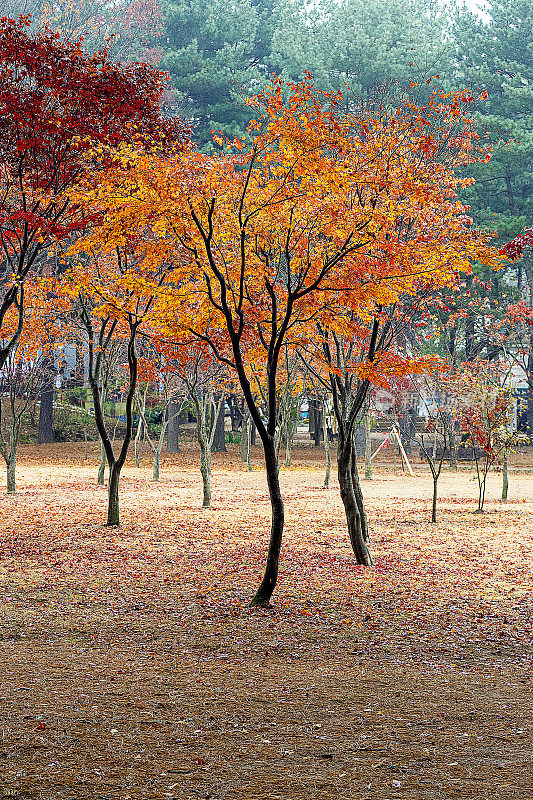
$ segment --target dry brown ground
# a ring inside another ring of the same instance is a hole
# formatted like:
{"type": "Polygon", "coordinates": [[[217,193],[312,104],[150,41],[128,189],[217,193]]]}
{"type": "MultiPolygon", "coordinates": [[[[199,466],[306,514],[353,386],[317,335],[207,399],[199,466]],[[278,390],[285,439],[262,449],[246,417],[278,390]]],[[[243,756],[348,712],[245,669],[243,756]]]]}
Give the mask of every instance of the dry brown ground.
{"type": "Polygon", "coordinates": [[[213,798],[217,800],[374,800],[531,799],[533,795],[531,627],[532,623],[533,475],[512,474],[509,504],[497,503],[500,476],[489,477],[487,514],[473,516],[475,487],[468,472],[443,475],[438,525],[428,525],[430,486],[426,472],[414,477],[382,468],[365,488],[372,531],[373,570],[356,567],[347,545],[337,489],[323,490],[321,455],[306,449],[281,476],[287,503],[287,527],[279,582],[272,611],[248,610],[247,603],[260,577],[268,531],[268,502],[259,458],[252,473],[245,472],[234,453],[215,457],[212,510],[202,512],[195,452],[164,460],[161,484],[151,484],[148,460],[140,471],[128,465],[123,479],[121,528],[104,528],[105,490],[94,485],[95,456],[84,462],[82,446],[27,448],[21,455],[18,496],[3,498],[0,700],[0,798],[102,800],[213,798]]]}

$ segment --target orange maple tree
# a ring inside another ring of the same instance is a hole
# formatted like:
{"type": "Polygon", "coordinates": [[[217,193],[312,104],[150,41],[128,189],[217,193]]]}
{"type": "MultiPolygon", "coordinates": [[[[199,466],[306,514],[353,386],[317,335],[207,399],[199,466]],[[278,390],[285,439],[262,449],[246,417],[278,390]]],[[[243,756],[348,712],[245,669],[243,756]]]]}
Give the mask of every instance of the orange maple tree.
{"type": "Polygon", "coordinates": [[[32,276],[25,283],[25,301],[22,307],[23,323],[21,332],[17,335],[20,322],[19,308],[11,307],[4,316],[0,345],[15,338],[15,344],[11,349],[9,356],[0,370],[0,453],[6,462],[8,495],[15,493],[15,480],[17,453],[24,416],[34,406],[42,384],[51,383],[55,374],[55,363],[61,353],[62,345],[68,341],[69,329],[65,322],[62,305],[50,297],[49,284],[32,276]]]}
{"type": "Polygon", "coordinates": [[[92,394],[96,424],[109,470],[107,526],[119,525],[119,484],[121,471],[126,459],[133,430],[133,411],[138,375],[138,345],[142,327],[149,327],[155,299],[154,293],[158,283],[157,273],[143,273],[143,290],[141,290],[139,266],[131,252],[132,244],[99,255],[91,250],[81,238],[69,249],[69,255],[74,262],[71,268],[56,284],[57,293],[70,301],[73,313],[84,332],[87,345],[88,357],[87,369],[89,386],[92,394]],[[126,376],[125,399],[125,433],[119,451],[115,454],[113,440],[106,427],[101,386],[107,351],[114,341],[121,347],[126,376]]]}
{"type": "MultiPolygon", "coordinates": [[[[237,376],[263,446],[272,513],[271,533],[264,576],[251,604],[267,606],[276,585],[284,521],[275,442],[277,420],[278,372],[284,346],[305,346],[316,334],[316,323],[341,335],[357,321],[370,332],[356,368],[363,396],[389,359],[379,354],[383,326],[390,324],[384,310],[394,308],[402,296],[416,294],[424,285],[452,282],[458,270],[469,271],[471,258],[495,264],[499,256],[489,247],[490,234],[476,229],[457,196],[458,187],[469,182],[456,176],[452,167],[478,158],[476,136],[459,95],[433,98],[422,108],[410,96],[397,108],[362,109],[348,114],[341,111],[340,95],[317,91],[309,78],[286,86],[278,80],[254,101],[258,114],[247,139],[221,143],[222,153],[216,157],[189,150],[169,158],[154,158],[124,147],[97,187],[81,187],[77,199],[88,208],[105,209],[102,226],[89,235],[90,246],[103,252],[122,245],[131,231],[137,232],[138,258],[148,272],[166,265],[167,281],[158,292],[158,313],[168,334],[187,334],[208,345],[216,357],[237,376]],[[265,375],[266,406],[262,413],[251,387],[256,369],[265,375]]],[[[356,413],[351,412],[346,435],[350,440],[356,413]]]]}

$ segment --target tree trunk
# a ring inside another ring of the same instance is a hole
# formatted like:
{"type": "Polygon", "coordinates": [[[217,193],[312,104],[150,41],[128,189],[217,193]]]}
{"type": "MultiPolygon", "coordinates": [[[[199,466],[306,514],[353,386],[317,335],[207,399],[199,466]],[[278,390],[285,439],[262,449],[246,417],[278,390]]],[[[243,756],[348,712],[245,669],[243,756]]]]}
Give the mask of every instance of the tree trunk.
{"type": "Polygon", "coordinates": [[[310,440],[315,438],[316,416],[315,412],[316,402],[314,398],[308,398],[308,424],[310,440]]]}
{"type": "Polygon", "coordinates": [[[108,512],[106,526],[117,526],[120,524],[119,517],[119,489],[120,469],[115,462],[110,471],[108,489],[108,512]]]}
{"type": "MultiPolygon", "coordinates": [[[[458,469],[457,460],[457,455],[456,440],[454,428],[454,423],[451,415],[449,415],[447,424],[449,447],[449,464],[452,469],[456,470],[458,469]]],[[[444,446],[446,446],[446,436],[444,436],[444,446]]]]}
{"type": "Polygon", "coordinates": [[[352,436],[347,438],[341,437],[338,450],[338,475],[341,498],[344,506],[350,541],[357,563],[366,566],[372,565],[372,560],[364,538],[368,538],[366,516],[362,502],[362,494],[358,485],[358,476],[355,458],[355,449],[352,436]],[[357,494],[361,494],[358,502],[357,494]]]}
{"type": "Polygon", "coordinates": [[[97,485],[104,485],[105,479],[105,470],[107,458],[106,459],[106,454],[103,442],[102,443],[102,439],[100,443],[101,445],[101,455],[100,462],[97,475],[97,485]]]}
{"type": "Polygon", "coordinates": [[[252,471],[251,454],[252,441],[252,437],[255,432],[255,425],[250,414],[247,419],[246,426],[246,459],[247,467],[248,471],[252,471]]]}
{"type": "MultiPolygon", "coordinates": [[[[105,426],[103,404],[103,394],[99,386],[101,371],[101,364],[102,350],[99,349],[95,359],[93,332],[90,321],[86,322],[89,335],[89,382],[93,398],[95,420],[109,467],[108,496],[108,507],[107,526],[119,526],[119,485],[120,473],[126,459],[132,436],[133,424],[133,404],[137,384],[138,362],[135,350],[135,339],[140,321],[134,319],[132,315],[128,314],[130,333],[127,349],[129,376],[129,385],[125,403],[126,430],[118,458],[114,455],[113,446],[105,426]]],[[[109,329],[107,336],[109,341],[116,327],[116,320],[109,329]]],[[[100,341],[106,329],[107,320],[103,319],[100,334],[100,341]]]]}
{"type": "Polygon", "coordinates": [[[204,391],[202,395],[193,394],[193,400],[196,408],[197,418],[197,438],[200,448],[200,470],[202,478],[203,490],[203,497],[202,508],[209,508],[211,501],[211,488],[210,477],[211,473],[210,454],[210,444],[208,429],[208,412],[211,408],[211,394],[204,391]]]}
{"type": "Polygon", "coordinates": [[[158,482],[160,478],[160,451],[156,448],[153,454],[153,481],[158,482]]]}
{"type": "MultiPolygon", "coordinates": [[[[200,468],[203,485],[203,499],[202,508],[209,508],[211,503],[211,487],[210,478],[211,472],[210,463],[209,444],[207,440],[207,431],[205,421],[205,409],[202,409],[201,421],[199,425],[198,434],[198,439],[201,451],[200,462],[200,468]]],[[[204,398],[204,402],[208,402],[204,398]]]]}
{"type": "Polygon", "coordinates": [[[243,419],[241,431],[241,460],[247,464],[248,471],[252,471],[251,458],[251,438],[253,425],[253,421],[248,410],[247,410],[243,419]]]}
{"type": "Polygon", "coordinates": [[[331,454],[330,443],[327,428],[327,419],[325,413],[322,418],[323,426],[323,430],[324,442],[326,457],[326,470],[324,480],[324,488],[329,488],[329,484],[331,472],[331,454]]]}
{"type": "Polygon", "coordinates": [[[201,462],[200,467],[203,485],[203,497],[202,508],[209,508],[211,504],[211,493],[210,472],[208,468],[204,452],[201,456],[201,462]]]}
{"type": "Polygon", "coordinates": [[[167,438],[166,447],[167,452],[172,453],[176,453],[180,452],[179,443],[179,428],[178,405],[177,401],[171,400],[168,406],[167,414],[168,414],[167,438]]]}
{"type": "Polygon", "coordinates": [[[235,394],[230,394],[227,399],[227,402],[230,413],[232,433],[235,433],[243,429],[243,412],[239,406],[239,403],[235,394]]]}
{"type": "Polygon", "coordinates": [[[504,448],[502,475],[503,473],[502,490],[502,502],[507,502],[508,494],[508,455],[507,448],[504,448]]]}
{"type": "Polygon", "coordinates": [[[84,348],[82,340],[78,336],[75,343],[75,365],[73,381],[73,385],[77,387],[83,387],[85,379],[85,363],[84,348]]]}
{"type": "MultiPolygon", "coordinates": [[[[361,486],[357,465],[356,452],[354,448],[352,455],[352,465],[351,463],[352,481],[353,487],[361,522],[361,531],[364,542],[367,543],[369,539],[368,523],[361,486]]],[[[370,562],[372,563],[372,560],[369,553],[370,562]]]]}
{"type": "Polygon", "coordinates": [[[263,579],[255,595],[250,604],[251,606],[270,607],[270,600],[276,585],[279,568],[279,559],[281,548],[284,525],[284,506],[279,483],[278,466],[273,439],[271,436],[263,440],[266,472],[272,514],[271,531],[266,565],[263,579]]]}
{"type": "MultiPolygon", "coordinates": [[[[215,433],[212,445],[212,452],[227,452],[225,441],[225,407],[226,403],[224,398],[220,407],[220,411],[215,422],[215,433]]],[[[220,395],[216,395],[214,399],[217,408],[220,401],[220,395]]]]}
{"type": "Polygon", "coordinates": [[[142,439],[144,430],[144,424],[142,419],[140,418],[138,422],[134,443],[135,461],[137,468],[140,468],[140,457],[142,445],[142,439]]]}
{"type": "Polygon", "coordinates": [[[371,417],[370,410],[367,403],[364,416],[365,436],[365,480],[372,480],[371,445],[371,417]]]}
{"type": "Polygon", "coordinates": [[[16,449],[10,452],[7,460],[6,461],[6,486],[7,494],[15,494],[16,490],[16,459],[17,453],[16,449]]]}
{"type": "Polygon", "coordinates": [[[285,467],[288,468],[291,466],[292,451],[293,435],[293,429],[291,426],[287,431],[286,435],[285,450],[285,467]]]}
{"type": "Polygon", "coordinates": [[[479,492],[478,497],[478,507],[474,513],[483,513],[484,508],[485,492],[486,485],[487,469],[480,468],[478,456],[477,458],[474,444],[472,442],[473,452],[473,457],[475,461],[479,492]]]}
{"type": "MultiPolygon", "coordinates": [[[[54,443],[53,418],[53,408],[54,388],[53,381],[51,376],[47,376],[41,390],[38,435],[38,444],[54,443]]],[[[51,364],[46,367],[51,370],[51,364]]]]}
{"type": "Polygon", "coordinates": [[[314,422],[313,431],[312,435],[314,439],[314,444],[316,447],[320,446],[321,441],[323,433],[322,432],[322,428],[323,412],[319,401],[315,399],[314,404],[314,422]]]}
{"type": "Polygon", "coordinates": [[[481,482],[480,487],[478,505],[478,509],[476,510],[480,513],[483,513],[484,509],[485,492],[486,486],[486,475],[484,475],[481,482]]]}
{"type": "Polygon", "coordinates": [[[248,422],[250,418],[249,411],[246,411],[243,421],[241,429],[241,460],[243,463],[247,463],[248,437],[248,422]]]}
{"type": "Polygon", "coordinates": [[[437,501],[438,481],[438,477],[435,473],[433,476],[433,488],[432,507],[432,511],[431,522],[436,524],[437,518],[436,520],[437,501]]]}

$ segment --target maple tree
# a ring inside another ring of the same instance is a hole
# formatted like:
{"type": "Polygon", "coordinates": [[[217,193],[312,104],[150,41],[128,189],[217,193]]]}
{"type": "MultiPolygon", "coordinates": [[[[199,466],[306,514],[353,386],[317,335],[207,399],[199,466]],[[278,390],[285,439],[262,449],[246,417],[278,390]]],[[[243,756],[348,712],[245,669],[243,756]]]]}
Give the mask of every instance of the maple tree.
{"type": "MultiPolygon", "coordinates": [[[[210,508],[211,502],[212,451],[220,416],[223,420],[225,397],[225,371],[204,344],[193,339],[170,344],[161,343],[167,367],[171,371],[176,387],[175,394],[186,399],[181,404],[181,408],[185,407],[187,401],[193,405],[196,416],[196,438],[200,448],[200,470],[202,478],[203,492],[202,508],[210,508]]],[[[176,409],[176,414],[182,409],[176,409]]]]}
{"type": "MultiPolygon", "coordinates": [[[[362,415],[366,414],[370,390],[374,386],[391,387],[391,383],[412,371],[419,374],[434,367],[435,358],[419,355],[415,358],[404,353],[396,345],[396,335],[406,321],[398,311],[398,303],[392,305],[386,313],[375,308],[376,314],[371,324],[362,324],[361,320],[346,320],[343,331],[328,330],[319,325],[319,346],[322,352],[322,374],[313,369],[315,375],[331,394],[333,411],[338,435],[337,458],[337,474],[346,517],[350,542],[358,564],[370,566],[372,561],[368,546],[369,535],[367,518],[357,463],[356,426],[362,415]]],[[[412,308],[408,305],[405,316],[410,319],[412,308]]],[[[365,464],[365,475],[371,478],[371,472],[365,464]]],[[[370,447],[369,429],[365,436],[370,447]]],[[[370,457],[368,446],[368,462],[370,457]]]]}
{"type": "Polygon", "coordinates": [[[416,425],[406,434],[412,442],[420,447],[420,456],[424,457],[430,469],[433,485],[432,499],[431,522],[436,523],[437,515],[438,483],[447,452],[450,457],[450,465],[456,468],[455,431],[455,427],[457,422],[455,412],[455,398],[454,393],[446,389],[446,381],[442,376],[447,368],[449,373],[451,369],[447,362],[435,363],[435,370],[422,376],[418,375],[412,377],[413,388],[416,392],[422,414],[426,421],[422,429],[418,431],[416,425]]]}
{"type": "MultiPolygon", "coordinates": [[[[27,412],[34,408],[41,384],[50,382],[55,358],[67,332],[62,324],[60,309],[50,302],[46,284],[31,279],[26,286],[26,301],[23,308],[24,316],[24,327],[0,373],[0,452],[6,463],[7,477],[7,494],[14,494],[16,485],[15,478],[18,448],[23,420],[27,412]]],[[[11,339],[19,324],[18,309],[12,308],[5,315],[3,332],[6,339],[11,339]]]]}
{"type": "MultiPolygon", "coordinates": [[[[143,326],[149,327],[151,311],[154,304],[154,293],[147,289],[142,295],[138,290],[139,269],[130,247],[117,248],[103,256],[89,250],[80,238],[69,250],[69,256],[74,259],[74,265],[57,284],[58,292],[70,299],[74,313],[85,332],[88,354],[88,380],[92,395],[96,424],[109,469],[107,526],[119,526],[119,487],[120,475],[126,459],[133,432],[133,412],[138,376],[138,348],[139,336],[143,326]],[[115,455],[113,439],[106,428],[101,384],[106,361],[106,353],[117,339],[120,347],[119,353],[125,360],[126,385],[125,390],[125,431],[121,446],[115,455]]],[[[157,275],[148,275],[157,285],[157,275]]]]}
{"type": "Polygon", "coordinates": [[[158,349],[145,341],[141,349],[138,368],[138,385],[135,397],[135,403],[139,416],[135,438],[135,458],[137,467],[140,467],[139,455],[142,438],[147,440],[153,455],[152,479],[157,482],[160,478],[160,462],[166,433],[173,427],[177,429],[180,414],[188,407],[190,401],[186,394],[182,392],[170,358],[161,354],[158,349]],[[147,404],[148,399],[160,408],[161,422],[158,437],[153,436],[150,430],[150,423],[147,404]]]}
{"type": "Polygon", "coordinates": [[[186,385],[196,411],[197,423],[196,430],[198,443],[200,447],[200,468],[203,485],[203,496],[202,507],[210,508],[212,498],[211,489],[212,461],[211,456],[217,424],[223,410],[223,405],[225,401],[225,396],[224,392],[218,394],[216,399],[210,384],[210,374],[202,374],[201,365],[201,360],[198,356],[194,361],[190,373],[185,375],[183,379],[186,385]]]}
{"type": "MultiPolygon", "coordinates": [[[[478,498],[477,513],[482,513],[484,508],[487,476],[490,469],[503,458],[506,462],[508,449],[517,440],[512,418],[513,414],[512,391],[508,381],[511,368],[508,363],[479,360],[452,371],[442,378],[443,387],[452,399],[454,419],[459,423],[463,440],[471,446],[473,459],[475,463],[478,486],[478,498]]],[[[507,500],[507,486],[504,485],[503,499],[507,500]]],[[[507,478],[504,473],[504,484],[507,478]]]]}
{"type": "Polygon", "coordinates": [[[251,604],[267,606],[277,581],[284,520],[275,443],[278,418],[278,374],[284,345],[302,345],[316,334],[316,323],[340,331],[356,317],[371,332],[369,349],[355,368],[365,387],[393,366],[394,359],[375,353],[383,320],[380,309],[392,307],[402,295],[415,294],[426,282],[447,283],[458,270],[468,270],[474,257],[496,265],[499,255],[489,246],[490,234],[474,228],[455,190],[466,181],[455,176],[452,166],[475,159],[476,135],[465,109],[470,97],[437,97],[421,108],[410,95],[399,108],[362,109],[347,115],[340,111],[339,95],[319,92],[308,78],[287,88],[278,80],[253,102],[260,117],[250,128],[250,140],[221,143],[224,152],[214,158],[191,150],[168,158],[154,158],[124,147],[117,163],[100,176],[97,188],[81,187],[77,199],[88,209],[106,209],[101,226],[86,237],[90,247],[105,252],[123,242],[126,230],[138,232],[136,257],[147,271],[168,266],[166,287],[158,293],[159,312],[169,331],[182,332],[208,345],[217,359],[236,375],[263,446],[272,513],[272,526],[264,576],[251,604]],[[266,408],[261,410],[252,390],[253,369],[264,375],[266,408]],[[453,165],[444,162],[453,151],[453,165]]]}
{"type": "Polygon", "coordinates": [[[106,50],[87,57],[78,42],[63,41],[58,34],[50,31],[28,32],[28,18],[20,17],[17,21],[0,18],[0,243],[4,276],[0,297],[0,332],[8,311],[15,308],[18,314],[18,324],[9,338],[4,337],[0,352],[0,369],[20,338],[24,319],[24,283],[30,272],[52,269],[48,254],[51,248],[66,243],[90,222],[70,199],[69,188],[97,166],[92,150],[97,146],[109,147],[125,141],[168,146],[182,141],[186,131],[179,120],[165,121],[160,117],[159,100],[163,86],[161,74],[143,63],[122,67],[112,63],[106,50]]]}

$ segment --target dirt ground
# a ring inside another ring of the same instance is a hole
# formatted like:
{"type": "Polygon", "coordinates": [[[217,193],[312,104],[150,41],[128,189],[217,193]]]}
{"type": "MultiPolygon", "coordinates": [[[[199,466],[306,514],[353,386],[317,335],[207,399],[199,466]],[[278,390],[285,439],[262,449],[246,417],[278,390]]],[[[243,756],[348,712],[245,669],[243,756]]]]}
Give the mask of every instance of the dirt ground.
{"type": "Polygon", "coordinates": [[[122,523],[119,529],[105,529],[105,488],[95,486],[96,452],[84,459],[83,445],[23,447],[18,473],[18,494],[2,498],[0,641],[0,798],[24,800],[198,800],[453,800],[530,800],[533,796],[532,634],[533,478],[524,459],[521,472],[511,472],[508,504],[499,503],[501,475],[489,475],[486,514],[474,516],[476,487],[468,468],[441,477],[438,524],[428,524],[432,483],[417,462],[414,477],[381,465],[364,488],[372,533],[373,568],[356,567],[347,542],[337,485],[323,489],[323,453],[309,448],[297,452],[291,469],[281,471],[287,518],[279,581],[270,611],[246,607],[261,576],[269,528],[269,505],[258,451],[251,474],[241,465],[235,445],[228,455],[214,455],[212,510],[202,510],[197,455],[193,450],[164,459],[160,484],[152,484],[148,456],[140,469],[125,467],[121,495],[122,523]]]}

